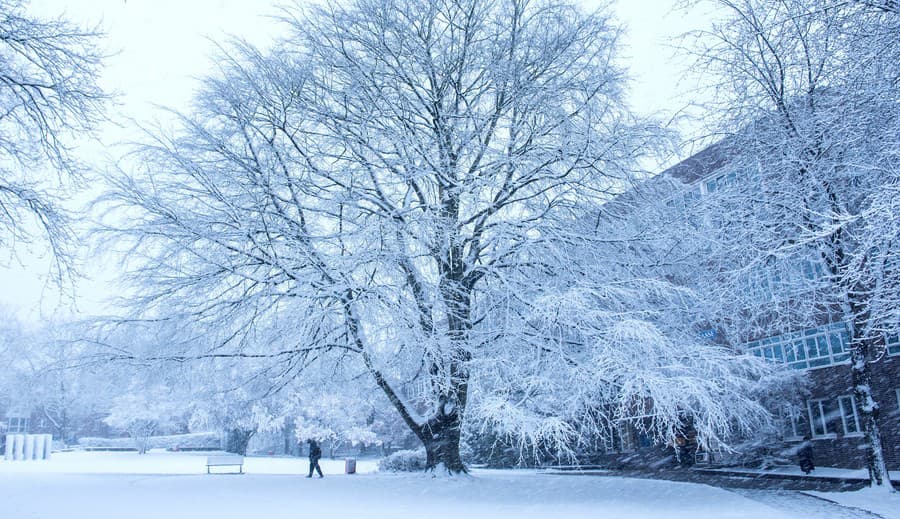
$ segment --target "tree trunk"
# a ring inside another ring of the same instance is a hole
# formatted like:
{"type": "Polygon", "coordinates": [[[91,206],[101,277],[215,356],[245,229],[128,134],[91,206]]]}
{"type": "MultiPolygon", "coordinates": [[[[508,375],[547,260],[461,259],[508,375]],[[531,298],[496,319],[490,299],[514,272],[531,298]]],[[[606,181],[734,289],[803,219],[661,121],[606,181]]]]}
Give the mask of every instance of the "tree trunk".
{"type": "Polygon", "coordinates": [[[444,471],[451,474],[457,474],[467,472],[460,455],[461,425],[462,420],[458,412],[454,410],[446,414],[442,413],[438,416],[432,419],[423,427],[419,436],[425,447],[426,453],[426,471],[444,471]]]}
{"type": "Polygon", "coordinates": [[[248,445],[250,440],[256,431],[238,428],[233,428],[228,431],[225,451],[231,453],[242,455],[246,455],[248,445]]]}
{"type": "Polygon", "coordinates": [[[872,395],[871,378],[868,359],[872,341],[862,338],[854,341],[851,350],[851,377],[854,394],[858,404],[866,446],[866,461],[871,486],[883,487],[892,492],[893,489],[884,456],[880,431],[878,424],[879,414],[879,406],[872,395]]]}
{"type": "MultiPolygon", "coordinates": [[[[873,395],[869,365],[876,344],[868,335],[869,321],[872,317],[869,308],[872,288],[857,283],[842,287],[847,298],[841,305],[845,320],[850,326],[850,353],[851,381],[855,398],[860,412],[866,447],[866,462],[869,475],[870,486],[884,488],[892,493],[893,489],[884,457],[882,440],[878,424],[879,406],[873,395]]],[[[849,268],[844,243],[845,236],[843,227],[839,227],[829,238],[831,250],[835,253],[832,262],[826,254],[825,260],[831,274],[839,280],[846,277],[846,272],[849,268]]],[[[838,197],[829,184],[827,192],[836,215],[844,212],[838,201],[838,197]]]]}

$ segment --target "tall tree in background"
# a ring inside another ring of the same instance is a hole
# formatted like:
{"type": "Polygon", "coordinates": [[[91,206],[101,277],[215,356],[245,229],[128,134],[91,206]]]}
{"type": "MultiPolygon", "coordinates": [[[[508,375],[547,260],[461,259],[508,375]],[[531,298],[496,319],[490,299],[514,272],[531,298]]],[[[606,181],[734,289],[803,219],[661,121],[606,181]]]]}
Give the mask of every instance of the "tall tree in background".
{"type": "Polygon", "coordinates": [[[725,16],[711,31],[699,34],[700,54],[705,68],[721,80],[713,86],[727,137],[718,147],[719,159],[729,163],[731,189],[725,189],[695,207],[698,226],[705,238],[702,252],[721,261],[706,284],[724,291],[712,300],[741,300],[745,315],[744,337],[782,326],[783,332],[801,325],[817,326],[825,316],[848,324],[853,393],[859,405],[866,440],[868,466],[872,483],[891,490],[878,426],[879,406],[873,397],[869,365],[885,356],[885,337],[897,333],[896,288],[900,279],[896,259],[897,233],[893,194],[897,192],[900,139],[900,17],[893,2],[849,2],[826,0],[714,0],[725,16]],[[773,291],[788,297],[770,297],[773,291]]]}
{"type": "Polygon", "coordinates": [[[33,243],[38,235],[46,240],[54,256],[54,271],[59,279],[72,267],[68,246],[70,232],[66,215],[59,205],[62,190],[84,170],[72,155],[68,137],[90,132],[100,118],[106,96],[96,83],[102,58],[96,44],[101,34],[94,30],[80,28],[61,18],[46,20],[28,16],[26,0],[0,0],[0,247],[14,250],[16,243],[33,243]]]}
{"type": "Polygon", "coordinates": [[[121,379],[118,370],[114,372],[107,367],[84,367],[85,349],[71,338],[81,331],[75,324],[62,321],[49,321],[38,327],[33,325],[27,326],[17,320],[13,312],[0,308],[0,354],[4,360],[4,369],[0,371],[0,406],[5,409],[23,409],[30,413],[37,412],[40,419],[48,423],[57,439],[68,443],[109,408],[110,393],[121,379]]]}

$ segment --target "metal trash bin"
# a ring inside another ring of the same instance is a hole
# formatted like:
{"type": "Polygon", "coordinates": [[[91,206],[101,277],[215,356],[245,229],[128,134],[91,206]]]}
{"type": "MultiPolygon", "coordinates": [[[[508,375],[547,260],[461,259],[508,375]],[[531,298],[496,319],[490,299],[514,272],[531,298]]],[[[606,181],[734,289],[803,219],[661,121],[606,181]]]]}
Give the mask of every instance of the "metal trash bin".
{"type": "Polygon", "coordinates": [[[355,474],[356,472],[356,460],[351,458],[349,458],[345,460],[345,473],[348,474],[355,474]]]}

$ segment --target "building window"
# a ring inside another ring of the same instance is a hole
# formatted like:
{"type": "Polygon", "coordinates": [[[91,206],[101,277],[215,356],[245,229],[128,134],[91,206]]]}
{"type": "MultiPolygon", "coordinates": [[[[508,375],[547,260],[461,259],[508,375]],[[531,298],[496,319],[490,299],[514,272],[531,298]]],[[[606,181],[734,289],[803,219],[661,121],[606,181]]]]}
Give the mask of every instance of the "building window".
{"type": "Polygon", "coordinates": [[[830,423],[830,418],[835,415],[834,403],[827,399],[820,399],[808,401],[808,410],[811,430],[813,438],[831,438],[835,437],[835,433],[831,430],[830,423]]]}
{"type": "Polygon", "coordinates": [[[860,435],[862,431],[860,427],[856,403],[854,395],[846,395],[838,398],[843,429],[845,435],[860,435]]]}
{"type": "Polygon", "coordinates": [[[782,410],[783,435],[784,441],[798,441],[802,440],[806,429],[806,425],[801,413],[795,407],[787,407],[782,410]]]}
{"type": "Polygon", "coordinates": [[[849,334],[843,322],[829,324],[799,332],[791,333],[750,342],[746,345],[748,353],[771,361],[785,363],[796,369],[802,369],[823,367],[849,361],[849,334]]]}
{"type": "Polygon", "coordinates": [[[632,452],[636,449],[637,443],[634,429],[630,423],[626,422],[621,422],[608,428],[603,440],[605,452],[609,454],[618,453],[627,453],[632,452]]]}
{"type": "Polygon", "coordinates": [[[730,173],[721,175],[706,181],[705,185],[706,189],[706,192],[710,194],[725,188],[734,183],[736,177],[735,173],[730,173]]]}
{"type": "Polygon", "coordinates": [[[890,355],[900,355],[900,335],[895,334],[893,335],[885,335],[885,342],[887,350],[890,355]]]}
{"type": "Polygon", "coordinates": [[[621,423],[618,429],[618,433],[621,453],[633,452],[636,448],[636,442],[634,430],[630,423],[624,422],[626,423],[621,423]]]}
{"type": "Polygon", "coordinates": [[[26,417],[10,417],[8,420],[8,427],[7,432],[15,434],[28,433],[28,423],[29,419],[26,417]]]}

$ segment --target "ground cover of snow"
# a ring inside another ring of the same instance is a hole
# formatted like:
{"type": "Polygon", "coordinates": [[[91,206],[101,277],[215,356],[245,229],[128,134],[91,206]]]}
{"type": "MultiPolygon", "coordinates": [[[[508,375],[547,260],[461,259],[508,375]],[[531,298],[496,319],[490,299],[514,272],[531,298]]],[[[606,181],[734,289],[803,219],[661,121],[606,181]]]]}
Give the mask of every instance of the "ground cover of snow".
{"type": "Polygon", "coordinates": [[[43,518],[94,519],[127,517],[131,519],[228,518],[363,517],[369,519],[419,517],[462,517],[466,519],[609,518],[647,519],[754,518],[806,518],[806,514],[786,512],[728,491],[698,484],[628,478],[546,474],[538,471],[508,471],[476,470],[471,477],[429,478],[419,474],[377,474],[374,460],[361,460],[357,467],[361,474],[343,475],[343,460],[321,460],[326,478],[305,479],[307,464],[303,458],[247,457],[244,475],[206,475],[205,453],[152,452],[142,456],[135,453],[72,452],[55,454],[51,460],[23,462],[0,461],[0,500],[4,517],[31,519],[43,518]]]}
{"type": "Polygon", "coordinates": [[[880,515],[886,519],[900,519],[900,493],[896,492],[889,494],[882,490],[873,488],[866,488],[861,490],[850,492],[806,492],[809,494],[838,503],[846,507],[852,507],[873,512],[880,515]]]}
{"type": "MultiPolygon", "coordinates": [[[[205,462],[208,455],[226,455],[222,452],[172,452],[152,450],[148,454],[142,455],[135,452],[126,452],[78,451],[53,453],[49,461],[0,461],[0,477],[8,473],[57,473],[80,474],[132,474],[187,475],[206,474],[205,462]]],[[[307,458],[254,456],[245,457],[243,471],[249,474],[306,474],[308,470],[308,462],[307,458]]],[[[326,474],[343,474],[345,463],[343,459],[321,459],[320,465],[326,474]]],[[[357,465],[357,473],[369,473],[377,471],[377,460],[358,460],[357,465]]],[[[236,467],[213,467],[214,472],[238,471],[236,467]]]]}

